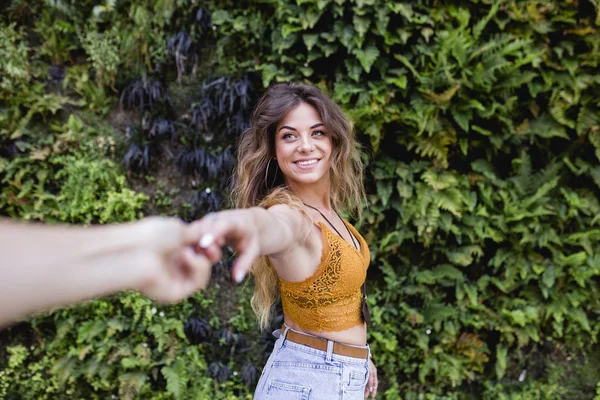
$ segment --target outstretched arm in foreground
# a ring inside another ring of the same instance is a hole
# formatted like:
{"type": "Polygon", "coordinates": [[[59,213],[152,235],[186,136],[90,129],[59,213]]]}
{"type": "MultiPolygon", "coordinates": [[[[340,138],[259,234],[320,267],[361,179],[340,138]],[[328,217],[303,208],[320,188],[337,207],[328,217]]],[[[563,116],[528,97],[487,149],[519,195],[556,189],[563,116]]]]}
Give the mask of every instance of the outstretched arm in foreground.
{"type": "Polygon", "coordinates": [[[174,218],[150,217],[137,222],[122,224],[89,227],[65,226],[21,223],[0,219],[0,327],[35,312],[89,299],[124,290],[136,290],[161,302],[173,302],[181,300],[207,285],[211,272],[211,263],[204,256],[196,254],[193,249],[199,239],[190,226],[174,218]]]}

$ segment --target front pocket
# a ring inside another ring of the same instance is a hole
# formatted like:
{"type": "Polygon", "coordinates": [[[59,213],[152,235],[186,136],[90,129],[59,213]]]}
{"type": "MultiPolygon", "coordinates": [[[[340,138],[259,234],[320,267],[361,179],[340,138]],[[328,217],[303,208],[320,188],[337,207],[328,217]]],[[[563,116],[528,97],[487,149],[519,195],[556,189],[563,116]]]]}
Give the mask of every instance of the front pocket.
{"type": "Polygon", "coordinates": [[[350,372],[349,378],[349,382],[348,387],[363,387],[366,385],[367,381],[367,373],[354,372],[350,372]]]}
{"type": "Polygon", "coordinates": [[[355,393],[360,393],[362,397],[368,380],[368,369],[364,368],[365,369],[357,369],[350,371],[348,379],[342,390],[350,396],[351,392],[353,397],[355,393]]]}
{"type": "Polygon", "coordinates": [[[266,399],[278,400],[282,399],[289,400],[309,400],[310,392],[310,388],[303,386],[295,384],[291,384],[279,381],[274,381],[269,384],[266,399]]]}

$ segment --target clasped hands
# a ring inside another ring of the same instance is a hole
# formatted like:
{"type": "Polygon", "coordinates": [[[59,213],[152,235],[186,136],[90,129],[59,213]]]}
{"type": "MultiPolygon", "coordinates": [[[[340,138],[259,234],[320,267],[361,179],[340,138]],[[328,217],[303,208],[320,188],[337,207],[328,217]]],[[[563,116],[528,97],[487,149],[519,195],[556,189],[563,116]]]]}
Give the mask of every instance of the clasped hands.
{"type": "Polygon", "coordinates": [[[232,268],[232,278],[235,283],[239,283],[244,279],[251,267],[254,261],[260,254],[259,234],[257,226],[248,219],[248,214],[244,215],[244,211],[233,210],[216,213],[210,213],[200,220],[193,223],[196,235],[200,235],[196,250],[205,256],[213,263],[218,262],[223,256],[222,250],[223,246],[228,245],[234,248],[237,256],[232,268]]]}
{"type": "Polygon", "coordinates": [[[251,224],[243,223],[240,214],[235,211],[224,211],[207,214],[204,218],[188,224],[173,218],[151,217],[137,222],[137,229],[135,234],[139,235],[143,244],[135,256],[137,260],[132,264],[143,266],[142,276],[135,288],[147,296],[164,303],[170,303],[182,300],[198,290],[206,287],[210,279],[213,264],[223,257],[222,246],[231,245],[238,254],[232,270],[233,279],[237,284],[244,279],[259,251],[258,238],[251,224]]]}

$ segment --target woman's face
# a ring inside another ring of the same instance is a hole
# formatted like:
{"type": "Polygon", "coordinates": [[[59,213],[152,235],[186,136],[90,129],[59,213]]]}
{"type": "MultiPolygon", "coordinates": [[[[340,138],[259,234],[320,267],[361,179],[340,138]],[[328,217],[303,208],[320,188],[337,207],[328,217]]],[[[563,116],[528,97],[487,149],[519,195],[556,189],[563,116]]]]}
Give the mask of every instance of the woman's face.
{"type": "Polygon", "coordinates": [[[330,160],[332,149],[332,141],[317,111],[312,106],[302,103],[283,117],[277,126],[275,134],[275,147],[276,159],[287,184],[307,185],[317,183],[323,180],[329,180],[330,160]]]}

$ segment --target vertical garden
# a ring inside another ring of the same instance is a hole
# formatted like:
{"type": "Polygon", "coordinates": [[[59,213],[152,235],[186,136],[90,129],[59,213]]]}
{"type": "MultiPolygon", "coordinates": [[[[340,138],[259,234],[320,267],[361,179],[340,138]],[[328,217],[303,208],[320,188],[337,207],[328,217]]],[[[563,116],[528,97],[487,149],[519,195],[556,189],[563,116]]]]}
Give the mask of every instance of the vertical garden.
{"type": "MultiPolygon", "coordinates": [[[[313,83],[327,92],[352,118],[367,166],[368,201],[358,225],[370,244],[372,260],[368,276],[373,323],[368,333],[381,381],[379,399],[600,399],[600,2],[596,0],[537,1],[523,0],[395,1],[373,0],[45,0],[6,0],[0,6],[0,216],[22,220],[89,225],[129,221],[149,215],[170,215],[191,221],[213,210],[228,208],[228,184],[235,161],[235,145],[256,100],[271,82],[295,80],[313,83]]],[[[259,332],[249,304],[252,281],[237,287],[230,283],[227,260],[215,265],[210,288],[175,306],[161,306],[133,292],[35,316],[0,333],[0,399],[249,399],[274,341],[269,332],[259,332]]]]}

